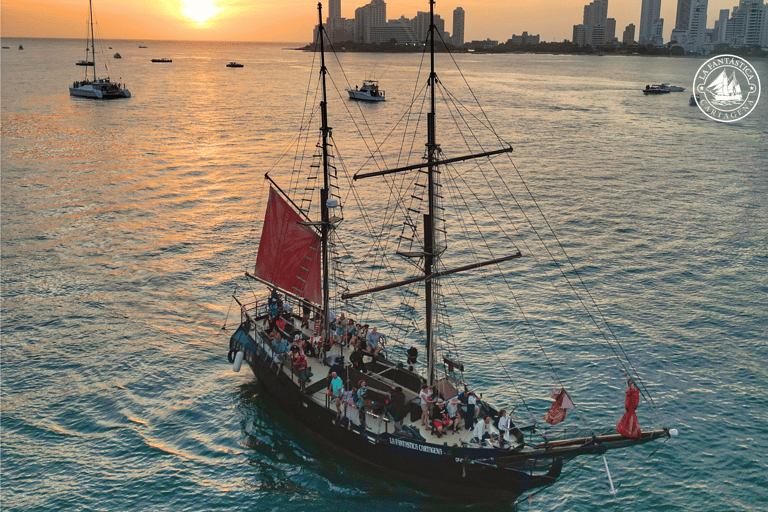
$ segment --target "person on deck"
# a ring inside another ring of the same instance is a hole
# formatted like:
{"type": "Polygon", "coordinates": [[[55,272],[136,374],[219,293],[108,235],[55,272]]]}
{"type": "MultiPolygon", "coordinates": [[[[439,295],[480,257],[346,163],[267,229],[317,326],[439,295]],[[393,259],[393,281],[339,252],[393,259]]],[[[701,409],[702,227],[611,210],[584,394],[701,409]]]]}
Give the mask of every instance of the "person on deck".
{"type": "Polygon", "coordinates": [[[638,420],[635,412],[639,404],[639,390],[632,379],[627,378],[627,388],[625,399],[625,413],[615,428],[623,437],[635,439],[641,437],[641,429],[638,424],[638,420]]]}
{"type": "Polygon", "coordinates": [[[348,428],[354,420],[356,416],[355,397],[356,389],[350,380],[345,383],[345,389],[342,393],[342,402],[345,412],[348,428]]]}
{"type": "Polygon", "coordinates": [[[366,406],[365,399],[367,392],[366,382],[363,378],[358,382],[358,387],[355,395],[356,401],[356,405],[359,411],[359,421],[362,432],[365,429],[366,421],[366,406]]]}
{"type": "Polygon", "coordinates": [[[493,435],[491,429],[491,420],[490,416],[485,416],[483,421],[479,422],[475,427],[474,432],[474,436],[473,440],[478,443],[482,445],[486,444],[492,439],[493,435]]]}
{"type": "Polygon", "coordinates": [[[305,356],[301,353],[294,364],[295,371],[299,374],[300,388],[303,390],[305,387],[306,383],[309,379],[310,374],[308,369],[308,365],[305,356]]]}
{"type": "Polygon", "coordinates": [[[442,399],[438,399],[435,403],[433,410],[432,425],[432,433],[437,435],[439,439],[452,424],[452,422],[448,416],[444,406],[446,405],[442,399]]]}
{"type": "Polygon", "coordinates": [[[414,365],[416,364],[418,355],[418,350],[412,344],[408,344],[406,352],[407,358],[408,368],[409,372],[414,370],[414,365]]]}
{"type": "Polygon", "coordinates": [[[507,414],[505,409],[501,409],[499,413],[498,430],[499,430],[500,440],[502,447],[509,444],[510,440],[510,434],[511,422],[510,418],[507,414]]]}
{"type": "Polygon", "coordinates": [[[371,333],[367,336],[368,351],[374,355],[378,355],[381,351],[384,345],[385,341],[384,335],[377,332],[377,328],[373,326],[371,333]]]}
{"type": "Polygon", "coordinates": [[[460,427],[460,423],[461,415],[459,412],[459,405],[460,403],[457,397],[454,397],[446,403],[446,412],[451,420],[452,421],[453,431],[456,432],[460,427]]]}
{"type": "Polygon", "coordinates": [[[406,412],[405,403],[405,396],[401,387],[397,385],[392,393],[389,405],[389,411],[394,421],[395,432],[401,431],[403,427],[403,421],[406,412]]]}
{"type": "Polygon", "coordinates": [[[341,356],[336,358],[334,364],[330,368],[328,374],[336,374],[340,376],[345,373],[345,367],[344,360],[343,356],[341,356]]]}
{"type": "Polygon", "coordinates": [[[341,414],[341,394],[343,386],[343,382],[336,372],[331,373],[331,380],[328,392],[331,396],[336,406],[337,410],[337,415],[340,416],[341,414]]]}
{"type": "Polygon", "coordinates": [[[276,349],[278,353],[282,355],[286,354],[289,350],[289,346],[287,341],[286,339],[281,337],[279,341],[276,345],[276,349]]]}
{"type": "Polygon", "coordinates": [[[429,414],[430,404],[431,406],[432,390],[425,383],[422,387],[419,395],[420,399],[420,404],[422,412],[421,420],[422,422],[422,426],[426,427],[428,426],[429,414]]]}
{"type": "Polygon", "coordinates": [[[363,373],[367,373],[367,369],[364,362],[365,351],[359,346],[350,356],[350,362],[354,368],[363,373]]]}
{"type": "Polygon", "coordinates": [[[457,396],[462,406],[461,405],[462,414],[465,419],[465,429],[469,431],[472,429],[475,422],[475,399],[470,405],[470,396],[472,394],[465,385],[464,391],[457,396]]]}

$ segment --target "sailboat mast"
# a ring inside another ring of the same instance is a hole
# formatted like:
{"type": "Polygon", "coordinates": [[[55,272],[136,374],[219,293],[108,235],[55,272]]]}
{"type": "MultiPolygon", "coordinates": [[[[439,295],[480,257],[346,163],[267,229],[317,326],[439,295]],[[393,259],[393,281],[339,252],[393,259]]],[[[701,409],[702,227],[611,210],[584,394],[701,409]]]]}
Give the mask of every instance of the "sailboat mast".
{"type": "Polygon", "coordinates": [[[323,282],[322,287],[323,300],[322,311],[322,323],[323,327],[322,336],[324,341],[329,340],[330,334],[329,303],[329,269],[328,254],[330,217],[327,203],[329,195],[328,137],[330,132],[327,115],[326,69],[324,54],[324,30],[322,18],[322,3],[318,2],[319,27],[318,36],[320,41],[322,90],[321,115],[323,182],[323,187],[320,192],[321,200],[321,253],[323,282]]]}
{"type": "MultiPolygon", "coordinates": [[[[90,22],[91,51],[91,57],[93,64],[93,81],[96,82],[96,73],[95,68],[96,70],[95,51],[95,45],[93,25],[92,0],[89,0],[90,22]]],[[[88,60],[86,56],[86,63],[88,60]]],[[[88,66],[86,65],[86,71],[88,66]]]]}
{"type": "Polygon", "coordinates": [[[424,215],[425,265],[424,263],[425,283],[426,347],[428,362],[428,385],[433,386],[435,379],[435,348],[433,328],[433,294],[431,276],[433,272],[434,256],[436,248],[435,239],[434,219],[436,197],[435,182],[437,151],[435,128],[435,88],[436,84],[435,61],[435,49],[434,0],[430,0],[430,45],[431,67],[429,80],[430,98],[430,111],[428,115],[427,169],[428,177],[428,213],[424,215]]]}

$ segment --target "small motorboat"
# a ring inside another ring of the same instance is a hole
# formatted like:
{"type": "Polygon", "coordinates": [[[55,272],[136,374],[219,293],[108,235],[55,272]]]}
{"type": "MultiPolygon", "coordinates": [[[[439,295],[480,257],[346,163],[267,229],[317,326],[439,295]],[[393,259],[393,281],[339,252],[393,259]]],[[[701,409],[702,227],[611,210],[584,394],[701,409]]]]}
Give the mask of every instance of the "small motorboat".
{"type": "Polygon", "coordinates": [[[666,87],[670,92],[682,92],[686,89],[685,88],[677,86],[671,86],[666,83],[661,84],[662,87],[666,87]]]}
{"type": "Polygon", "coordinates": [[[141,45],[139,45],[139,48],[147,48],[147,46],[141,45]]]}
{"type": "Polygon", "coordinates": [[[81,66],[94,66],[94,61],[82,60],[77,62],[76,61],[76,65],[81,66]]]}
{"type": "Polygon", "coordinates": [[[23,48],[24,50],[23,45],[20,44],[19,46],[19,50],[23,50],[23,48]]]}
{"type": "Polygon", "coordinates": [[[2,49],[10,49],[10,47],[8,46],[2,46],[2,49]]]}
{"type": "Polygon", "coordinates": [[[122,58],[120,54],[119,53],[115,53],[113,57],[113,58],[118,59],[122,58]]]}
{"type": "Polygon", "coordinates": [[[346,89],[351,99],[363,101],[385,101],[385,91],[379,89],[378,81],[372,80],[364,80],[363,85],[359,88],[356,86],[354,90],[350,89],[346,89]]]}
{"type": "Polygon", "coordinates": [[[700,100],[700,98],[699,94],[692,94],[689,100],[689,105],[692,106],[697,106],[700,100]]]}
{"type": "Polygon", "coordinates": [[[670,93],[670,89],[665,85],[646,85],[645,89],[642,90],[645,95],[654,95],[670,93]]]}
{"type": "Polygon", "coordinates": [[[171,63],[172,61],[172,59],[168,58],[154,58],[156,59],[151,59],[152,62],[159,63],[171,63]]]}
{"type": "Polygon", "coordinates": [[[226,64],[227,67],[234,68],[240,68],[244,67],[244,65],[233,61],[226,64]]]}

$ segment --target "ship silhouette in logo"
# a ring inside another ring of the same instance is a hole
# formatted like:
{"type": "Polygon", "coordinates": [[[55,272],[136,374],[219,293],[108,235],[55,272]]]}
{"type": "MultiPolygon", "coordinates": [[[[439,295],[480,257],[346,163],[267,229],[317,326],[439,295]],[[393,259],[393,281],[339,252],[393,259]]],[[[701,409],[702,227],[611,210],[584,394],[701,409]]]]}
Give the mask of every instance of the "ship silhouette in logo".
{"type": "Polygon", "coordinates": [[[734,71],[729,78],[725,70],[723,70],[720,75],[707,86],[708,92],[713,95],[712,104],[720,106],[739,104],[743,101],[742,91],[738,80],[736,78],[734,71]]]}

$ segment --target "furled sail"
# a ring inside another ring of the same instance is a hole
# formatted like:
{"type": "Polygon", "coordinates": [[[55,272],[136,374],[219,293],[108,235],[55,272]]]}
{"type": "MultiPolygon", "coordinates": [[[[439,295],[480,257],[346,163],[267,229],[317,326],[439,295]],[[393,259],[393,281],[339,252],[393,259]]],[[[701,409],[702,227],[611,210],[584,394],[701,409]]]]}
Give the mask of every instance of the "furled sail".
{"type": "Polygon", "coordinates": [[[256,276],[280,288],[318,304],[322,301],[321,283],[320,238],[312,228],[307,226],[300,216],[273,187],[270,191],[258,253],[255,270],[256,276]]]}

